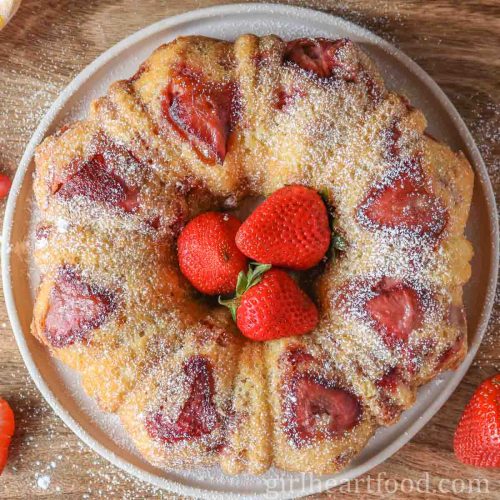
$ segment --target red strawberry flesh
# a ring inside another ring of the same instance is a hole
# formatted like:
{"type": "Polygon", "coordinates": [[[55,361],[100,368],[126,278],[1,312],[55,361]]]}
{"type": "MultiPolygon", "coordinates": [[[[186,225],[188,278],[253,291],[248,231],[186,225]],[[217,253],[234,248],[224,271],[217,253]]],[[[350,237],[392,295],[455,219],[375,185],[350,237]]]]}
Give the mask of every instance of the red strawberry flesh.
{"type": "Polygon", "coordinates": [[[422,316],[418,296],[414,289],[404,283],[386,279],[381,281],[375,290],[376,295],[366,303],[366,310],[371,319],[375,321],[377,329],[384,335],[384,339],[388,345],[393,345],[399,341],[405,342],[412,331],[421,326],[422,316]]]}
{"type": "Polygon", "coordinates": [[[306,71],[314,72],[319,78],[328,78],[332,76],[335,68],[343,69],[345,73],[344,78],[349,81],[356,79],[356,68],[348,65],[339,58],[338,50],[350,43],[347,39],[341,39],[332,41],[322,38],[304,38],[288,42],[285,52],[285,60],[293,62],[306,71]]]}
{"type": "Polygon", "coordinates": [[[105,290],[90,285],[82,280],[79,275],[69,268],[65,268],[60,271],[50,295],[48,311],[45,318],[44,331],[47,340],[53,347],[60,348],[66,347],[75,343],[84,341],[89,339],[91,331],[101,326],[115,308],[115,304],[112,294],[105,290]]]}
{"type": "Polygon", "coordinates": [[[284,412],[286,419],[285,430],[295,445],[299,447],[311,441],[338,437],[353,428],[359,420],[362,411],[358,399],[352,394],[321,377],[305,374],[300,374],[293,377],[290,383],[286,386],[289,392],[284,397],[284,412]]]}
{"type": "Polygon", "coordinates": [[[378,380],[376,382],[376,386],[390,393],[394,393],[401,381],[401,376],[397,367],[391,369],[386,373],[378,380]]]}
{"type": "Polygon", "coordinates": [[[15,421],[14,414],[8,402],[1,398],[0,399],[0,475],[1,475],[7,461],[8,455],[8,449],[15,430],[15,421]]]}
{"type": "Polygon", "coordinates": [[[165,415],[164,406],[160,406],[159,410],[152,413],[146,418],[146,428],[151,437],[168,444],[196,439],[208,434],[215,430],[220,425],[220,419],[213,402],[214,384],[212,369],[208,360],[201,356],[194,356],[185,363],[183,368],[189,387],[189,395],[175,421],[170,419],[165,415]]]}
{"type": "Polygon", "coordinates": [[[133,212],[137,210],[139,204],[137,197],[138,193],[136,189],[129,188],[121,178],[107,169],[106,161],[103,154],[98,153],[86,160],[77,160],[67,169],[75,172],[56,186],[53,192],[58,196],[64,199],[71,199],[77,196],[81,196],[95,202],[99,202],[122,208],[125,212],[133,212]]]}
{"type": "Polygon", "coordinates": [[[424,187],[419,174],[406,173],[382,187],[376,186],[371,189],[359,208],[358,219],[361,224],[369,229],[403,229],[422,236],[429,236],[438,237],[442,232],[446,224],[446,212],[441,202],[424,187]]]}
{"type": "Polygon", "coordinates": [[[231,84],[217,85],[212,82],[205,81],[202,76],[191,71],[183,70],[173,76],[163,95],[162,102],[162,111],[167,120],[180,135],[191,142],[196,152],[202,160],[210,164],[223,163],[227,150],[227,141],[232,125],[231,121],[233,110],[233,89],[231,84]]]}

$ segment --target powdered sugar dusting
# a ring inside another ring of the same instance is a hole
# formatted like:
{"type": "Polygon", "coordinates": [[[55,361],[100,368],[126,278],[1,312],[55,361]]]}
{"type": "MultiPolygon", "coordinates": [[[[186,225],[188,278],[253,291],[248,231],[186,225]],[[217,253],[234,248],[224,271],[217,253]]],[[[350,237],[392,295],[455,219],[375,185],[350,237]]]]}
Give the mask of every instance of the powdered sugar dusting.
{"type": "Polygon", "coordinates": [[[214,472],[212,471],[213,472],[209,472],[208,475],[208,476],[214,472]]]}

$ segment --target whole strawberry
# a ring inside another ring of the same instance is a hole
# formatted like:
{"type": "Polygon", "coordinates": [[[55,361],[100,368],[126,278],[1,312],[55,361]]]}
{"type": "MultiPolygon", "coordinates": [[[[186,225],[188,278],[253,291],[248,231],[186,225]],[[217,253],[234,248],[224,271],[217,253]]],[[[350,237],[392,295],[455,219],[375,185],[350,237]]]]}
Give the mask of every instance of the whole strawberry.
{"type": "Polygon", "coordinates": [[[220,303],[229,307],[240,331],[245,336],[253,340],[262,341],[275,339],[283,337],[301,335],[311,331],[316,325],[318,321],[318,310],[312,301],[286,272],[276,269],[269,270],[271,266],[263,264],[255,265],[250,266],[248,274],[241,273],[239,277],[236,292],[236,298],[231,300],[219,300],[220,303]]]}
{"type": "Polygon", "coordinates": [[[9,404],[4,399],[0,398],[0,475],[2,472],[8,459],[8,450],[15,428],[14,414],[9,404]]]}
{"type": "Polygon", "coordinates": [[[481,467],[500,467],[500,373],[481,383],[466,407],[455,432],[454,441],[454,450],[457,457],[460,461],[466,464],[481,467]]]}
{"type": "Polygon", "coordinates": [[[235,243],[235,236],[241,224],[237,218],[228,214],[216,212],[206,212],[196,217],[188,223],[179,236],[177,244],[179,265],[182,272],[195,288],[201,292],[210,295],[234,293],[239,273],[247,268],[247,258],[240,252],[235,243]]]}
{"type": "Polygon", "coordinates": [[[246,255],[256,261],[269,263],[276,266],[300,270],[308,269],[318,264],[325,254],[329,247],[331,234],[326,206],[317,192],[304,186],[292,185],[280,189],[275,192],[254,211],[242,225],[236,236],[236,243],[239,249],[246,255]]]}

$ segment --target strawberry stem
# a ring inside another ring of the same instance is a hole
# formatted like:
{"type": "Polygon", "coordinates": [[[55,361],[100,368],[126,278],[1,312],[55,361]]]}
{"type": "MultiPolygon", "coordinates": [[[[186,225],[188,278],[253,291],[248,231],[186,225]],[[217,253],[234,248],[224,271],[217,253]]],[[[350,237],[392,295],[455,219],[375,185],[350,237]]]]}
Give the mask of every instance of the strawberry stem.
{"type": "Polygon", "coordinates": [[[250,263],[248,273],[242,271],[238,274],[235,297],[230,299],[222,299],[220,295],[218,299],[219,304],[229,308],[234,321],[236,321],[236,313],[241,297],[246,291],[260,282],[264,273],[271,269],[271,264],[263,264],[255,262],[250,263]]]}
{"type": "Polygon", "coordinates": [[[236,298],[223,300],[219,295],[218,301],[219,303],[220,304],[226,307],[230,310],[233,320],[236,321],[236,313],[238,306],[238,302],[239,302],[236,298]]]}

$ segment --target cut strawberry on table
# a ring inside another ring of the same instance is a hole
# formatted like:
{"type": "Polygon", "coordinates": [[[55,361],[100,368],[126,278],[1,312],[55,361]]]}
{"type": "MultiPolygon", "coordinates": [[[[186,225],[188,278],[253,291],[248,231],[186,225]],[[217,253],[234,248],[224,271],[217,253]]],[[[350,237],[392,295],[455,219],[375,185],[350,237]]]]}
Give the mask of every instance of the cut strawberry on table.
{"type": "Polygon", "coordinates": [[[10,191],[10,190],[12,183],[11,179],[6,175],[4,174],[0,174],[0,199],[3,199],[7,197],[10,191]]]}
{"type": "Polygon", "coordinates": [[[239,329],[243,335],[253,340],[261,341],[305,334],[314,329],[318,321],[318,311],[314,303],[286,272],[278,269],[270,269],[270,265],[263,264],[250,266],[248,274],[241,273],[238,279],[235,299],[218,301],[230,309],[239,329]]]}
{"type": "Polygon", "coordinates": [[[8,450],[15,428],[15,423],[14,414],[9,404],[4,399],[0,398],[0,474],[1,474],[6,464],[8,456],[8,450]]]}
{"type": "Polygon", "coordinates": [[[454,451],[458,459],[465,464],[480,467],[491,467],[500,468],[500,373],[480,383],[477,389],[466,407],[455,432],[454,441],[454,451]]]}
{"type": "Polygon", "coordinates": [[[276,266],[299,270],[309,269],[319,263],[326,253],[330,245],[331,233],[326,206],[318,193],[311,189],[298,185],[292,185],[279,189],[269,196],[248,218],[242,225],[236,236],[236,244],[243,253],[255,261],[269,263],[276,266]]]}
{"type": "Polygon", "coordinates": [[[228,214],[217,212],[206,212],[192,219],[180,234],[177,244],[179,265],[182,272],[195,288],[201,292],[210,295],[233,293],[236,287],[238,276],[240,272],[247,268],[247,259],[236,246],[235,241],[236,234],[241,224],[237,218],[228,214]]]}

